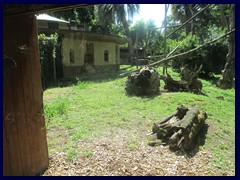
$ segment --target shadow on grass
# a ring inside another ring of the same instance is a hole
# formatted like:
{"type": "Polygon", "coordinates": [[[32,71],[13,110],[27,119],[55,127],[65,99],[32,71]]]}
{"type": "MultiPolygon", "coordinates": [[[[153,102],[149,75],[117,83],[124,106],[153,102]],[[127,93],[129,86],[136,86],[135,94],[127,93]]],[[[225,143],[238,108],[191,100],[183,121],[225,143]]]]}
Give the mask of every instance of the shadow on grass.
{"type": "Polygon", "coordinates": [[[141,95],[131,94],[130,94],[125,91],[126,96],[131,97],[139,97],[143,99],[148,99],[152,100],[161,95],[161,92],[156,93],[158,94],[143,95],[139,94],[141,95]]]}
{"type": "Polygon", "coordinates": [[[79,77],[73,78],[67,78],[61,79],[54,83],[49,84],[47,87],[44,87],[43,85],[43,89],[46,90],[52,88],[57,88],[70,87],[77,84],[79,81],[86,82],[92,82],[97,83],[110,82],[115,80],[119,78],[119,74],[117,73],[113,74],[104,74],[98,75],[100,74],[88,75],[84,75],[79,77]]]}

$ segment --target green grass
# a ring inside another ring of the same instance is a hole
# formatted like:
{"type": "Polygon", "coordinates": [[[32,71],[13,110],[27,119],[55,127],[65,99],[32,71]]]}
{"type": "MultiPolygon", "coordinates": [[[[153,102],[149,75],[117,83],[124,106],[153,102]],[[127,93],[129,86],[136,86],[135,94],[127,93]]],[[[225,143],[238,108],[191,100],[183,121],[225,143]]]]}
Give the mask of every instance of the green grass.
{"type": "MultiPolygon", "coordinates": [[[[79,82],[75,85],[63,88],[54,88],[44,91],[44,109],[48,133],[51,133],[52,138],[48,140],[50,153],[57,151],[65,151],[68,155],[69,160],[73,160],[77,153],[75,149],[76,144],[79,139],[84,140],[105,135],[106,130],[114,131],[114,128],[128,129],[129,144],[128,146],[130,150],[137,146],[137,139],[134,135],[134,129],[144,130],[151,130],[153,122],[158,121],[174,113],[178,105],[182,104],[188,107],[196,106],[206,111],[208,116],[206,122],[209,126],[204,146],[200,148],[212,154],[211,162],[217,167],[225,171],[235,168],[235,89],[225,90],[221,90],[207,81],[201,80],[203,84],[203,90],[208,96],[197,95],[185,92],[167,93],[162,93],[161,95],[148,97],[148,96],[139,97],[126,95],[124,90],[126,78],[113,79],[115,80],[87,82],[79,82]],[[218,99],[217,96],[223,96],[225,99],[218,99]],[[64,136],[59,132],[65,132],[64,136]]],[[[91,156],[92,150],[83,150],[79,153],[85,156],[91,156]]],[[[177,78],[178,74],[174,72],[170,69],[169,72],[173,78],[177,78]]],[[[161,89],[164,83],[161,80],[161,89]]]]}

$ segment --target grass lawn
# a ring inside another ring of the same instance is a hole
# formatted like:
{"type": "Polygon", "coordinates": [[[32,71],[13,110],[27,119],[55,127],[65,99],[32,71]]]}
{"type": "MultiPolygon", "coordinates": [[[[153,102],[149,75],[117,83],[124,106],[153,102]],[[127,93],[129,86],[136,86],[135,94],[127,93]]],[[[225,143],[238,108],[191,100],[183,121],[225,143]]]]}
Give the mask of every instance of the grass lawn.
{"type": "MultiPolygon", "coordinates": [[[[152,168],[151,175],[175,175],[169,173],[167,167],[161,167],[160,171],[157,163],[166,161],[168,165],[174,162],[180,163],[181,160],[174,159],[181,157],[171,151],[166,147],[148,147],[147,142],[147,135],[151,130],[153,122],[159,121],[175,112],[177,107],[182,104],[189,108],[195,106],[205,110],[209,118],[205,121],[208,126],[205,141],[191,157],[183,156],[182,162],[186,162],[185,164],[181,164],[181,171],[174,169],[176,165],[172,164],[170,168],[179,175],[235,175],[235,89],[223,90],[218,88],[210,82],[201,79],[203,86],[203,90],[208,96],[199,95],[183,92],[172,93],[164,92],[157,96],[145,96],[139,97],[126,95],[124,90],[126,78],[110,79],[105,80],[82,82],[80,81],[76,84],[61,88],[52,88],[44,91],[44,110],[47,130],[49,153],[50,158],[56,159],[56,155],[64,159],[64,163],[69,165],[67,169],[64,165],[62,172],[70,172],[70,164],[75,167],[77,161],[81,161],[81,167],[84,171],[77,170],[67,175],[109,175],[109,171],[116,172],[114,175],[134,175],[133,171],[138,175],[149,175],[144,173],[144,167],[147,169],[152,168]],[[165,148],[164,153],[158,160],[152,158],[150,164],[139,166],[141,159],[139,153],[146,151],[145,155],[153,158],[160,148],[165,148]],[[111,166],[99,164],[96,171],[85,169],[90,167],[90,165],[83,166],[82,160],[93,163],[102,162],[112,156],[111,166]],[[200,164],[205,171],[197,173],[188,166],[190,162],[194,164],[200,164]],[[131,171],[126,167],[132,163],[126,157],[131,157],[135,159],[131,171]],[[174,161],[169,162],[168,154],[174,161]],[[116,158],[119,152],[121,158],[116,158]],[[121,154],[124,151],[125,157],[121,154]],[[101,167],[106,169],[101,171],[101,167]],[[122,173],[118,173],[120,168],[122,173]],[[122,147],[125,150],[120,151],[122,147]],[[122,168],[126,166],[125,170],[122,168]]],[[[59,166],[53,161],[48,174],[58,175],[54,166],[59,166]],[[55,170],[50,173],[51,168],[55,170]]],[[[170,70],[170,74],[175,78],[179,76],[170,70]]],[[[161,90],[164,84],[161,80],[161,90]]]]}

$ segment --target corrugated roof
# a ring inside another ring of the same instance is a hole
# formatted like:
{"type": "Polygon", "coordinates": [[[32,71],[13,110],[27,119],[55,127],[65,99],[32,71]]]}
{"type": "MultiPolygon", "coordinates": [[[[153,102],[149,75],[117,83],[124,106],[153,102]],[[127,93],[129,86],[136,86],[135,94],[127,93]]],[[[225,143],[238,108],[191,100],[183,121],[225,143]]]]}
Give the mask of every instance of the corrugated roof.
{"type": "Polygon", "coordinates": [[[37,16],[37,20],[50,21],[57,22],[66,23],[70,23],[67,21],[63,20],[50,16],[46,14],[40,14],[38,15],[37,16]]]}

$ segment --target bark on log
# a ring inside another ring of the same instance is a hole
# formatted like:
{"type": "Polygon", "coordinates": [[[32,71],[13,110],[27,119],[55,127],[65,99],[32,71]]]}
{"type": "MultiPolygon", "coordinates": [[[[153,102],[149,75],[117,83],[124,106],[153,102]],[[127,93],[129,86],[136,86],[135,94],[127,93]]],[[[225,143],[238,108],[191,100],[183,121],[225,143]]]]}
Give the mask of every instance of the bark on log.
{"type": "Polygon", "coordinates": [[[189,150],[193,148],[195,144],[194,143],[194,142],[200,131],[203,127],[207,118],[207,113],[202,110],[198,108],[187,108],[181,105],[177,108],[177,112],[170,116],[164,120],[153,124],[152,130],[153,134],[156,134],[157,138],[162,140],[168,144],[170,148],[178,149],[181,148],[185,150],[189,150]]]}
{"type": "MultiPolygon", "coordinates": [[[[235,50],[235,33],[233,33],[228,36],[228,48],[227,61],[225,65],[224,69],[222,72],[222,76],[220,79],[220,88],[223,89],[229,89],[235,87],[235,50]]],[[[231,6],[231,13],[229,18],[230,26],[229,28],[232,30],[233,29],[235,29],[235,6],[233,3],[231,6]]]]}
{"type": "Polygon", "coordinates": [[[126,92],[130,95],[145,95],[158,94],[160,91],[160,81],[158,72],[153,68],[142,68],[139,73],[134,73],[129,76],[128,76],[127,80],[125,84],[126,86],[125,88],[126,92]]]}
{"type": "Polygon", "coordinates": [[[177,81],[172,78],[168,73],[167,76],[160,75],[160,79],[161,79],[165,82],[165,86],[164,88],[172,92],[176,92],[183,91],[192,92],[196,94],[200,94],[205,95],[201,90],[202,90],[202,85],[201,81],[197,79],[198,74],[200,71],[202,67],[202,64],[199,69],[195,72],[190,72],[189,70],[185,68],[181,68],[181,81],[177,81]]]}

